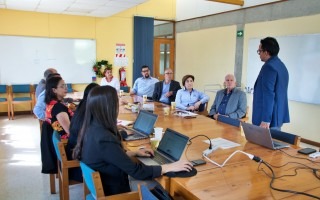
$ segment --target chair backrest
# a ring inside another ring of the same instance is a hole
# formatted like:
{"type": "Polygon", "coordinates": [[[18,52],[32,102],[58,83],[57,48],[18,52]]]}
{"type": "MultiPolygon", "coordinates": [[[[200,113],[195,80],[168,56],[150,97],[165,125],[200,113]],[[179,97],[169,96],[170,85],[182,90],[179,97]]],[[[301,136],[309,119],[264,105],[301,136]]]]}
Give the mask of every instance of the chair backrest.
{"type": "Polygon", "coordinates": [[[29,84],[20,84],[16,85],[12,85],[11,87],[12,89],[12,93],[31,93],[31,85],[29,84]]]}
{"type": "Polygon", "coordinates": [[[52,139],[55,150],[57,157],[60,162],[62,161],[61,153],[59,149],[60,137],[59,133],[56,131],[54,131],[52,137],[52,139]]]}
{"type": "Polygon", "coordinates": [[[65,84],[67,85],[67,93],[72,93],[73,91],[72,84],[70,83],[65,84]]]}
{"type": "Polygon", "coordinates": [[[91,194],[94,198],[95,199],[97,199],[97,197],[101,197],[104,196],[103,186],[102,185],[99,172],[96,172],[84,163],[80,161],[80,165],[83,175],[84,181],[85,179],[85,183],[91,194]]]}
{"type": "Polygon", "coordinates": [[[140,200],[158,200],[158,199],[149,189],[146,185],[142,185],[138,184],[138,188],[140,200]]]}
{"type": "Polygon", "coordinates": [[[294,145],[299,146],[300,140],[301,139],[300,136],[295,135],[290,133],[284,132],[278,130],[270,129],[271,136],[274,140],[275,139],[294,145]]]}
{"type": "Polygon", "coordinates": [[[120,90],[123,90],[123,92],[128,93],[130,92],[130,87],[128,86],[122,86],[121,85],[120,90]]]}
{"type": "Polygon", "coordinates": [[[218,121],[231,125],[236,127],[240,127],[240,121],[237,119],[235,119],[221,115],[218,115],[218,117],[217,121],[218,121]]]}
{"type": "Polygon", "coordinates": [[[8,93],[8,89],[7,85],[0,85],[0,93],[8,93]]]}

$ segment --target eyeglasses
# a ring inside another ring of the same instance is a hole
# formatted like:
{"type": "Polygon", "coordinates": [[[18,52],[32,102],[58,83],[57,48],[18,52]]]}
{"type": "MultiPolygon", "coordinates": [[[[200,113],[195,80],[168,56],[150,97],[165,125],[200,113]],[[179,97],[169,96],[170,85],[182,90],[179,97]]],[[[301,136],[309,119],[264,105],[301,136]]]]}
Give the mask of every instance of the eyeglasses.
{"type": "Polygon", "coordinates": [[[260,53],[265,51],[266,50],[258,49],[257,52],[258,55],[260,55],[260,53]]]}
{"type": "Polygon", "coordinates": [[[150,71],[149,70],[144,70],[141,72],[145,73],[150,71]]]}
{"type": "Polygon", "coordinates": [[[59,86],[57,87],[59,88],[68,89],[68,88],[67,84],[63,84],[59,86]]]}
{"type": "Polygon", "coordinates": [[[164,73],[167,74],[174,74],[172,73],[166,72],[168,73],[164,73]]]}

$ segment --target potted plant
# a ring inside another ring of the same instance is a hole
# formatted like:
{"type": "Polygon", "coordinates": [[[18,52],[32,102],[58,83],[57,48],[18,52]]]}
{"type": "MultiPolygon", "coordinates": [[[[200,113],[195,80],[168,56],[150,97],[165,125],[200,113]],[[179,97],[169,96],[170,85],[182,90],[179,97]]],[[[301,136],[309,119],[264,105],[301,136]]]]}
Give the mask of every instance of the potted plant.
{"type": "Polygon", "coordinates": [[[103,60],[99,61],[95,61],[92,67],[92,70],[95,72],[96,76],[96,77],[100,78],[104,77],[104,76],[103,72],[105,68],[112,68],[112,64],[109,64],[107,60],[103,60]]]}

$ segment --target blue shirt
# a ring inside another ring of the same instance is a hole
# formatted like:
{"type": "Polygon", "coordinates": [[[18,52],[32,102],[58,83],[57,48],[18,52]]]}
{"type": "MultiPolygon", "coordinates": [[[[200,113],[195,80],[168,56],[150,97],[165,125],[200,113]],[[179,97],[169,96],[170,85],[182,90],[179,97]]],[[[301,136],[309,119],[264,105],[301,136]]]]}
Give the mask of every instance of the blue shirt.
{"type": "Polygon", "coordinates": [[[155,83],[159,82],[159,80],[150,76],[149,78],[139,77],[141,78],[136,79],[135,83],[134,84],[132,89],[135,94],[139,96],[147,95],[148,97],[152,97],[154,89],[155,83]]]}
{"type": "Polygon", "coordinates": [[[45,98],[45,90],[43,90],[39,95],[37,99],[36,105],[34,107],[33,112],[36,116],[37,118],[41,120],[45,120],[45,111],[46,107],[45,98]]]}
{"type": "Polygon", "coordinates": [[[201,92],[194,89],[193,88],[191,92],[185,89],[181,89],[179,90],[178,90],[175,101],[176,103],[176,107],[180,109],[186,110],[188,106],[194,106],[194,104],[200,100],[201,102],[201,104],[203,104],[209,101],[209,96],[201,92]]]}
{"type": "Polygon", "coordinates": [[[163,81],[163,84],[162,93],[159,101],[165,103],[169,103],[169,98],[165,96],[167,92],[168,93],[169,92],[170,84],[171,82],[167,84],[163,81]]]}
{"type": "Polygon", "coordinates": [[[218,108],[218,113],[224,115],[226,114],[226,108],[231,95],[233,90],[231,90],[231,93],[230,91],[228,95],[227,90],[224,91],[224,96],[221,102],[221,103],[218,108]]]}

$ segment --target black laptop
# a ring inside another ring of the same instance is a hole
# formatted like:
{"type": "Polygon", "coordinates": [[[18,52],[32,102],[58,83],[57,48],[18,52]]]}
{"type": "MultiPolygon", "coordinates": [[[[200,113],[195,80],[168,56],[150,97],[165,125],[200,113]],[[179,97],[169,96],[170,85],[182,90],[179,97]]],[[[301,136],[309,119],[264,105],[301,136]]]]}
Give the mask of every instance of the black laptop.
{"type": "Polygon", "coordinates": [[[138,157],[139,160],[146,165],[159,165],[171,163],[175,162],[179,160],[189,140],[189,137],[180,133],[177,132],[171,129],[167,128],[160,142],[158,147],[154,152],[154,157],[138,157]]]}
{"type": "Polygon", "coordinates": [[[154,126],[156,121],[158,117],[158,115],[152,113],[147,111],[140,110],[140,111],[136,119],[132,128],[127,128],[128,137],[124,138],[125,141],[130,141],[144,139],[148,138],[151,133],[153,133],[154,126]]]}

